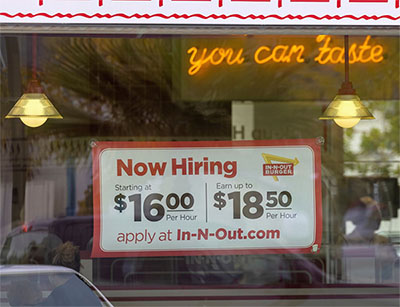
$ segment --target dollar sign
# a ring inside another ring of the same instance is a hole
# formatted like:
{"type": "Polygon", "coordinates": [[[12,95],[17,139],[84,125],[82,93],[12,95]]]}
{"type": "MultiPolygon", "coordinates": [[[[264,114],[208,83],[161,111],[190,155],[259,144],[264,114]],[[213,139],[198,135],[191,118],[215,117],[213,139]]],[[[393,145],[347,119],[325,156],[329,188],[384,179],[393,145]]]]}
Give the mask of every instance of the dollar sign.
{"type": "Polygon", "coordinates": [[[122,200],[126,198],[126,196],[121,193],[116,196],[115,195],[114,201],[119,205],[115,205],[114,208],[114,209],[119,210],[120,213],[127,208],[127,203],[122,200]]]}
{"type": "Polygon", "coordinates": [[[214,199],[216,202],[215,204],[214,202],[214,207],[218,208],[220,210],[226,206],[226,202],[224,198],[223,198],[225,195],[226,194],[220,191],[214,194],[214,199]]]}

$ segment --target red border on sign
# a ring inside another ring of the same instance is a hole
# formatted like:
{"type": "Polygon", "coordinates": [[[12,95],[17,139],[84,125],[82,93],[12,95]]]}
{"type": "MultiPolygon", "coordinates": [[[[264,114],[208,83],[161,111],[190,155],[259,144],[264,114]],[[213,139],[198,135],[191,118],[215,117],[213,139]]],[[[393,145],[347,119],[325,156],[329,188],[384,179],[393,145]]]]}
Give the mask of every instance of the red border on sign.
{"type": "Polygon", "coordinates": [[[216,255],[223,255],[234,254],[238,255],[249,254],[271,254],[294,253],[312,253],[311,249],[313,245],[317,244],[320,250],[322,237],[322,207],[321,184],[321,165],[320,146],[316,144],[316,139],[294,139],[290,140],[231,141],[209,141],[187,142],[99,142],[95,144],[92,151],[93,159],[93,214],[94,226],[93,237],[92,258],[103,257],[131,257],[164,256],[216,255]],[[118,252],[107,252],[101,249],[100,244],[101,237],[100,200],[100,155],[105,149],[116,148],[150,148],[190,148],[213,147],[220,148],[272,146],[292,146],[294,145],[301,145],[310,147],[314,154],[314,181],[315,193],[314,197],[315,201],[315,240],[310,246],[305,248],[259,249],[240,249],[182,250],[162,250],[118,252]]]}
{"type": "MultiPolygon", "coordinates": [[[[308,15],[290,15],[282,16],[274,14],[272,15],[256,15],[252,14],[245,16],[238,14],[224,15],[226,14],[219,15],[213,14],[206,16],[202,14],[177,14],[167,15],[159,13],[155,14],[137,14],[127,15],[123,13],[111,14],[102,14],[98,13],[91,15],[84,13],[64,13],[49,14],[47,13],[18,13],[12,14],[5,12],[0,12],[0,16],[11,18],[27,18],[44,17],[49,19],[60,18],[72,19],[75,18],[80,17],[88,19],[93,19],[97,18],[100,19],[104,18],[109,19],[117,18],[130,19],[150,19],[159,18],[168,20],[169,19],[186,19],[198,18],[206,20],[207,19],[212,19],[216,20],[220,19],[224,20],[234,18],[245,20],[248,19],[256,20],[258,19],[262,20],[271,19],[286,20],[284,19],[295,20],[311,19],[318,20],[338,20],[349,19],[357,21],[360,20],[375,20],[387,19],[393,21],[400,20],[400,16],[383,15],[379,16],[374,15],[370,16],[364,15],[357,17],[349,14],[341,16],[337,15],[331,15],[317,16],[312,14],[308,15]]],[[[396,4],[396,8],[398,8],[398,4],[396,4]]]]}

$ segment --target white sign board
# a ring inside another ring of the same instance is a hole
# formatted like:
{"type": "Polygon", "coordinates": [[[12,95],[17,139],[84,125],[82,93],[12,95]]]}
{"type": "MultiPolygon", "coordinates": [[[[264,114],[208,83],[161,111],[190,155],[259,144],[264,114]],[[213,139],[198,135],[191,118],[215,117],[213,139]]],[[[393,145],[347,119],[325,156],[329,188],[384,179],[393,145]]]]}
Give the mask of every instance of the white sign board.
{"type": "Polygon", "coordinates": [[[400,15],[399,0],[140,0],[20,0],[16,1],[0,0],[0,23],[54,23],[113,24],[212,24],[243,25],[386,25],[400,25],[400,15]]]}
{"type": "Polygon", "coordinates": [[[318,252],[320,246],[322,225],[321,216],[320,161],[319,146],[312,140],[303,140],[216,142],[172,142],[150,143],[124,142],[98,142],[93,151],[94,187],[94,232],[93,257],[101,257],[219,254],[279,253],[294,252],[307,253],[318,252]]]}

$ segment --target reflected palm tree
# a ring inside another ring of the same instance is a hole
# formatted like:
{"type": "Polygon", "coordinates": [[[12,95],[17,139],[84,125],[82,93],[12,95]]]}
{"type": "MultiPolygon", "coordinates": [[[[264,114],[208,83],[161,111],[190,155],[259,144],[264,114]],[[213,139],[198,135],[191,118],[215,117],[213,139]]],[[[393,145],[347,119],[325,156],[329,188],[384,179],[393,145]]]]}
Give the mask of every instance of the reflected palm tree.
{"type": "Polygon", "coordinates": [[[197,106],[193,103],[181,102],[174,98],[177,97],[180,71],[178,66],[179,56],[174,50],[174,39],[143,38],[139,39],[113,38],[88,38],[77,37],[73,38],[45,38],[47,52],[45,68],[42,74],[42,82],[48,85],[46,90],[58,106],[68,114],[66,122],[75,116],[90,126],[86,133],[104,136],[168,136],[172,137],[187,136],[230,136],[230,105],[220,104],[197,106]]]}

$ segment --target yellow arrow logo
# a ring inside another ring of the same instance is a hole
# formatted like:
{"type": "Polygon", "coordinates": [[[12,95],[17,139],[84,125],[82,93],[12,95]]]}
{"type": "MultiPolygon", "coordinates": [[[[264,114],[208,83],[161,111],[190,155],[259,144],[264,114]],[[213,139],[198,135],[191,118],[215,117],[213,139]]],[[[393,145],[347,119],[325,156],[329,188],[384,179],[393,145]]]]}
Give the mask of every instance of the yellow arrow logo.
{"type": "MultiPolygon", "coordinates": [[[[287,163],[292,163],[293,165],[294,166],[300,163],[296,156],[294,159],[293,159],[282,157],[270,154],[262,153],[262,156],[266,163],[269,164],[273,164],[272,161],[282,162],[287,163]]],[[[279,181],[277,176],[272,176],[274,180],[275,181],[279,181]]]]}

